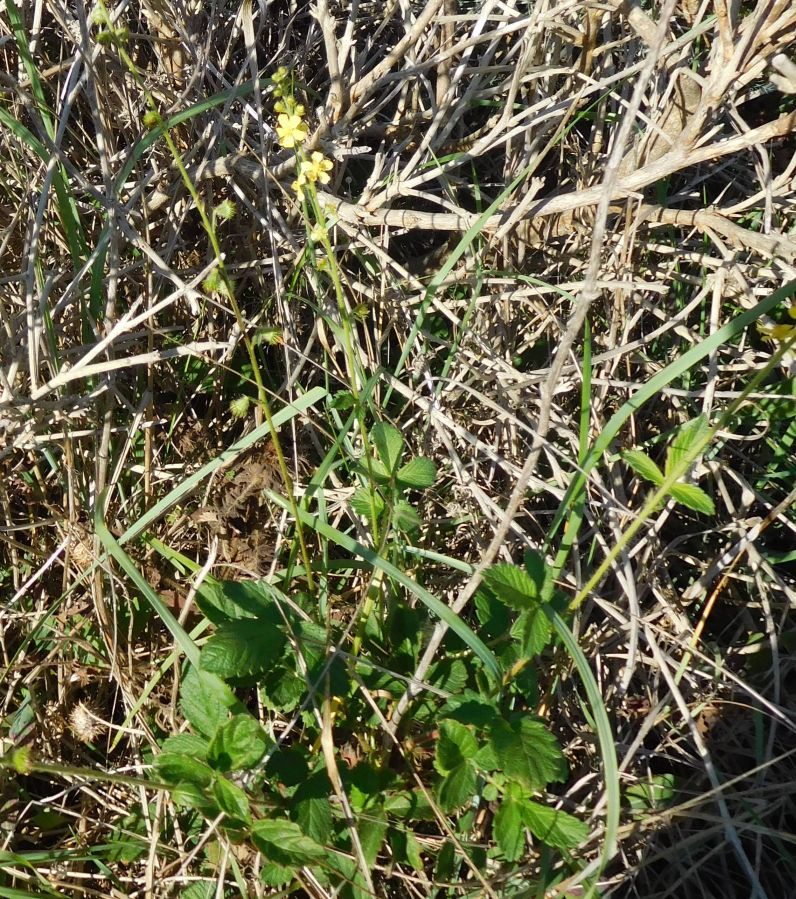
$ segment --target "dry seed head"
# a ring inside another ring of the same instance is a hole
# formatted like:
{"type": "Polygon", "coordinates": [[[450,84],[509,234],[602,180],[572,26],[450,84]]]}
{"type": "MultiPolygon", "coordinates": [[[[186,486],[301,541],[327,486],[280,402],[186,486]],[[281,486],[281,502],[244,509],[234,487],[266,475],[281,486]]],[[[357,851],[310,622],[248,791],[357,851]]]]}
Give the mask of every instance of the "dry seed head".
{"type": "Polygon", "coordinates": [[[69,717],[70,728],[75,736],[82,742],[91,743],[105,730],[107,726],[85,702],[79,702],[71,711],[69,717]]]}

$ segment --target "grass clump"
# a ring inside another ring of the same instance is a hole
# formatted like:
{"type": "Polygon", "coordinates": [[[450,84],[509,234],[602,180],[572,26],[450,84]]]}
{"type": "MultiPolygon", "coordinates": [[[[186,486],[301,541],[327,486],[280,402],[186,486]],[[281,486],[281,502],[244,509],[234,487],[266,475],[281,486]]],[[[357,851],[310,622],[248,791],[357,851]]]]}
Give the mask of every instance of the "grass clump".
{"type": "Polygon", "coordinates": [[[796,15],[790,3],[724,5],[428,2],[222,5],[7,3],[0,17],[0,319],[1,550],[0,896],[645,896],[787,896],[793,881],[792,825],[794,477],[794,168],[796,15]]]}

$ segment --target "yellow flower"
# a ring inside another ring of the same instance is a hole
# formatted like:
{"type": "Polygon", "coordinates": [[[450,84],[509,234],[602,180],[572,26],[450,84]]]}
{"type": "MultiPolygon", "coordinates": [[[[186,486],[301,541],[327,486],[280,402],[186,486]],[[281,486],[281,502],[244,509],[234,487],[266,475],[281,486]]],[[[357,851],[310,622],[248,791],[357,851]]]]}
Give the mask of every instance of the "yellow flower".
{"type": "Polygon", "coordinates": [[[322,153],[314,150],[309,161],[306,160],[301,163],[301,173],[309,181],[313,183],[327,184],[330,180],[329,172],[333,167],[332,162],[324,157],[322,153]]]}
{"type": "Polygon", "coordinates": [[[306,139],[308,131],[307,127],[299,115],[295,114],[282,113],[278,117],[278,122],[276,130],[279,140],[281,146],[288,149],[296,147],[306,139]]]}
{"type": "Polygon", "coordinates": [[[307,180],[301,172],[291,185],[291,187],[296,194],[297,198],[300,202],[304,200],[304,190],[303,190],[307,183],[307,180]]]}

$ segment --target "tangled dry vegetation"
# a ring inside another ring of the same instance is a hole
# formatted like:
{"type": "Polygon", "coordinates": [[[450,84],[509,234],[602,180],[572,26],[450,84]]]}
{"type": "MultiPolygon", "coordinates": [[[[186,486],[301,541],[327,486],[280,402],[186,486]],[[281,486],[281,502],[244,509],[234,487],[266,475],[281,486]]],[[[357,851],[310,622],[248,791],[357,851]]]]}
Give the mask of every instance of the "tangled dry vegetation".
{"type": "MultiPolygon", "coordinates": [[[[564,561],[556,577],[568,599],[576,597],[607,557],[610,563],[568,619],[598,684],[617,757],[622,817],[611,827],[607,766],[589,705],[566,653],[552,647],[542,658],[535,707],[563,745],[570,771],[547,800],[589,822],[589,835],[564,868],[539,844],[508,869],[491,855],[442,880],[434,856],[451,827],[438,817],[419,830],[420,863],[403,864],[390,844],[377,845],[367,889],[382,896],[539,895],[574,895],[598,871],[600,896],[791,896],[796,882],[794,587],[796,428],[793,356],[778,350],[788,300],[761,311],[760,302],[796,279],[796,6],[790,1],[445,0],[208,2],[122,1],[104,22],[81,2],[0,3],[0,370],[2,749],[23,745],[55,770],[4,772],[0,797],[0,896],[217,896],[282,894],[257,876],[263,860],[207,821],[188,830],[169,793],[151,788],[151,759],[165,736],[183,729],[174,639],[96,531],[96,510],[152,587],[196,639],[195,576],[241,581],[272,576],[288,562],[293,519],[269,497],[285,491],[272,444],[263,439],[214,474],[173,492],[263,422],[256,402],[236,418],[229,405],[255,393],[243,336],[252,341],[274,410],[322,386],[332,397],[351,383],[338,309],[294,190],[297,156],[276,141],[272,74],[284,65],[307,109],[305,152],[320,151],[335,165],[317,197],[327,218],[370,418],[396,422],[413,452],[435,460],[440,477],[420,501],[416,547],[460,561],[459,571],[424,569],[425,583],[470,623],[478,574],[496,561],[518,561],[529,546],[564,561]],[[701,413],[720,427],[690,475],[714,500],[710,517],[671,500],[648,513],[633,541],[622,542],[651,489],[619,453],[637,447],[659,462],[676,428],[701,413]],[[232,200],[236,212],[216,230],[239,310],[205,279],[218,265],[196,205],[232,200]],[[196,195],[192,196],[160,129],[144,126],[151,100],[162,117],[196,195]],[[585,466],[587,487],[570,507],[567,490],[585,466]],[[588,451],[603,433],[610,439],[591,463],[588,451]],[[115,782],[71,769],[133,776],[115,782]],[[600,865],[607,839],[617,851],[600,865]]],[[[343,412],[320,403],[289,419],[280,435],[297,497],[321,489],[327,520],[367,541],[351,506],[353,475],[341,462],[319,468],[333,445],[355,451],[359,437],[343,412]]],[[[344,651],[371,582],[350,572],[329,619],[344,651]]],[[[293,883],[294,895],[337,895],[305,865],[293,883]]],[[[490,832],[490,804],[483,800],[468,836],[476,850],[490,832]]],[[[364,749],[337,733],[340,766],[354,768],[364,749]]],[[[422,681],[438,647],[428,625],[415,677],[422,681]]],[[[310,553],[329,558],[320,534],[309,531],[310,553]]],[[[284,722],[254,703],[277,733],[284,722]]]]}

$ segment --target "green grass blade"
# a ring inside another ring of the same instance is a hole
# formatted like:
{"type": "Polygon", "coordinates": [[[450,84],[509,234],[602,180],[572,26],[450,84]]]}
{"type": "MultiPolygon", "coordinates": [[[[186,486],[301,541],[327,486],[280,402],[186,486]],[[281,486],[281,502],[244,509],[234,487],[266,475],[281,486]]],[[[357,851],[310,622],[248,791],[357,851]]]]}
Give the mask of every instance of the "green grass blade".
{"type": "Polygon", "coordinates": [[[599,743],[606,793],[605,829],[599,870],[602,871],[616,852],[621,808],[621,801],[618,763],[615,744],[608,715],[599,689],[587,659],[567,624],[550,606],[545,605],[544,610],[577,668],[585,689],[592,713],[599,743]]]}
{"type": "Polygon", "coordinates": [[[133,562],[120,546],[108,529],[102,517],[101,510],[104,505],[104,494],[99,497],[95,510],[94,523],[95,531],[107,553],[114,559],[134,584],[166,626],[191,663],[197,668],[199,664],[199,649],[159,596],[150,586],[138,570],[133,562]]]}

